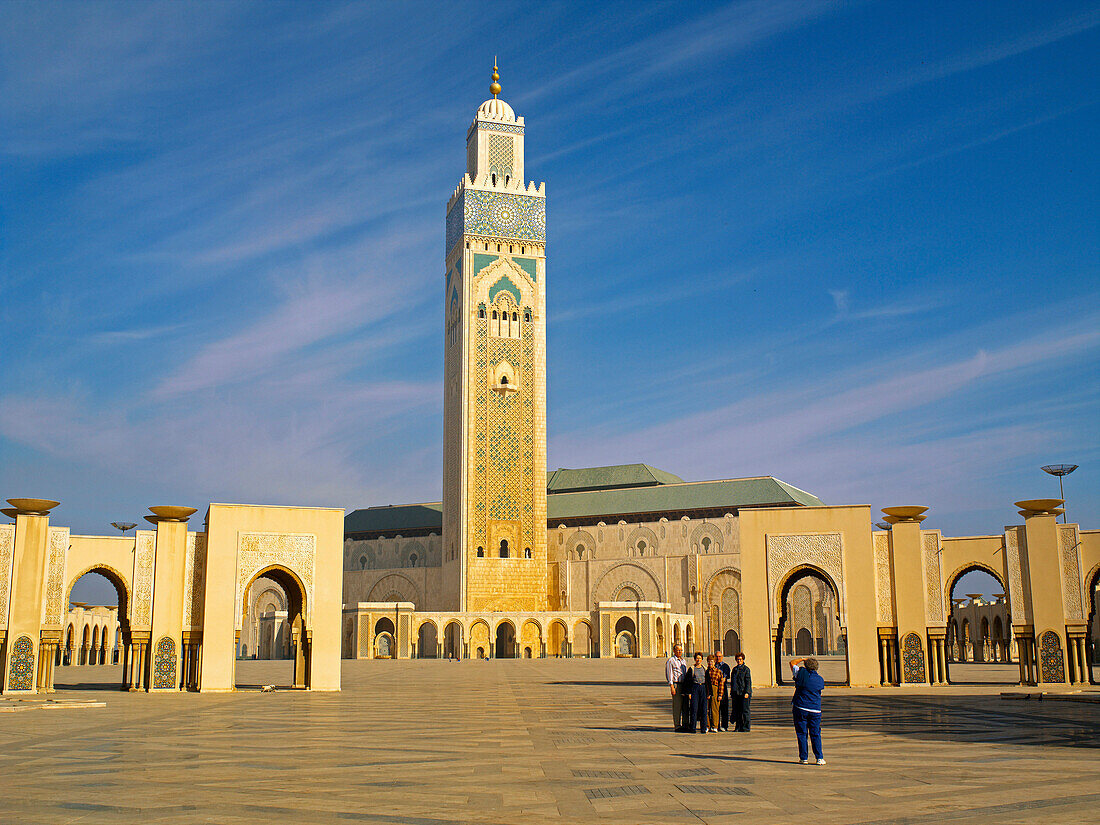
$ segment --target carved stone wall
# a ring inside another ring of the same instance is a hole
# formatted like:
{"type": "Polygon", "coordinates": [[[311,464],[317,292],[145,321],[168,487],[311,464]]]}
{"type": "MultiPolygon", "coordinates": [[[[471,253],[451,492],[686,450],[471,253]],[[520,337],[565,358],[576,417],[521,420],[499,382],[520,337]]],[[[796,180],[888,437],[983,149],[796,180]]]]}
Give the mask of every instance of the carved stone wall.
{"type": "Polygon", "coordinates": [[[930,623],[940,623],[945,621],[945,614],[941,583],[942,579],[941,562],[939,550],[939,536],[936,532],[922,533],[922,549],[924,566],[926,620],[930,623]]]}
{"type": "Polygon", "coordinates": [[[305,619],[307,624],[312,624],[314,567],[316,552],[316,537],[311,534],[255,533],[241,533],[238,548],[238,571],[236,601],[236,630],[242,630],[244,589],[262,569],[272,566],[284,567],[296,575],[304,587],[305,619]]]}
{"type": "Polygon", "coordinates": [[[203,625],[204,605],[206,562],[206,534],[188,533],[185,569],[184,594],[184,627],[198,629],[203,625]]]}
{"type": "Polygon", "coordinates": [[[894,624],[893,586],[893,579],[889,547],[889,536],[885,533],[875,533],[874,541],[877,617],[878,622],[884,624],[894,624]]]}
{"type": "Polygon", "coordinates": [[[14,549],[14,525],[0,525],[0,627],[6,627],[7,622],[10,585],[11,580],[14,549]]]}
{"type": "Polygon", "coordinates": [[[151,625],[156,532],[148,531],[139,531],[136,540],[133,592],[134,603],[131,612],[133,629],[148,629],[151,625]]]}
{"type": "Polygon", "coordinates": [[[827,573],[837,589],[840,602],[838,606],[842,624],[846,624],[846,604],[844,587],[842,539],[840,533],[818,533],[814,534],[766,535],[766,546],[769,596],[772,628],[777,627],[780,604],[780,589],[789,572],[801,566],[813,566],[827,573]]]}
{"type": "Polygon", "coordinates": [[[1078,539],[1076,529],[1072,526],[1058,527],[1060,543],[1062,576],[1065,616],[1072,620],[1084,620],[1078,539]]]}
{"type": "Polygon", "coordinates": [[[63,622],[68,606],[65,602],[65,587],[64,576],[66,557],[69,545],[69,529],[49,527],[46,587],[43,603],[43,624],[49,626],[60,626],[63,622]]]}
{"type": "Polygon", "coordinates": [[[1032,620],[1024,590],[1022,567],[1023,562],[1019,539],[1019,535],[1023,527],[1012,527],[1005,530],[1005,549],[1009,578],[1009,591],[1010,613],[1014,624],[1030,624],[1032,620]]]}

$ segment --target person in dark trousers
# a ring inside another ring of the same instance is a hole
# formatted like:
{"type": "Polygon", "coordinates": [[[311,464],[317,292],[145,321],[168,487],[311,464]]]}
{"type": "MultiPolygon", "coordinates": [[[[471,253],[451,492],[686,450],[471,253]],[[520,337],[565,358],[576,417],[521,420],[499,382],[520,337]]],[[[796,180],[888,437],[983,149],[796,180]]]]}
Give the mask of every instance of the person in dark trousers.
{"type": "Polygon", "coordinates": [[[818,661],[812,657],[793,659],[790,663],[795,686],[795,691],[792,703],[794,725],[798,742],[800,764],[808,764],[807,733],[818,765],[825,765],[820,733],[821,713],[821,692],[824,687],[824,679],[818,674],[818,661]]]}
{"type": "Polygon", "coordinates": [[[752,693],[751,671],[745,663],[745,657],[743,653],[738,653],[736,657],[736,665],[732,671],[730,692],[732,698],[734,727],[735,731],[746,732],[750,731],[750,704],[752,693]]]}
{"type": "Polygon", "coordinates": [[[732,683],[731,682],[732,670],[729,664],[723,661],[723,654],[720,649],[716,649],[715,654],[717,662],[717,667],[722,671],[725,681],[722,695],[720,699],[719,710],[719,724],[715,726],[723,732],[728,730],[730,713],[730,699],[732,683]]]}
{"type": "Polygon", "coordinates": [[[678,732],[687,731],[690,717],[690,688],[685,680],[689,667],[683,656],[683,649],[681,644],[674,644],[672,654],[666,661],[666,679],[669,685],[672,699],[672,708],[674,728],[678,732]]]}
{"type": "Polygon", "coordinates": [[[689,670],[689,682],[691,686],[691,732],[707,733],[708,721],[707,694],[707,670],[703,663],[703,654],[697,651],[694,655],[694,664],[689,670]],[[702,725],[702,729],[697,731],[698,725],[702,725]]]}

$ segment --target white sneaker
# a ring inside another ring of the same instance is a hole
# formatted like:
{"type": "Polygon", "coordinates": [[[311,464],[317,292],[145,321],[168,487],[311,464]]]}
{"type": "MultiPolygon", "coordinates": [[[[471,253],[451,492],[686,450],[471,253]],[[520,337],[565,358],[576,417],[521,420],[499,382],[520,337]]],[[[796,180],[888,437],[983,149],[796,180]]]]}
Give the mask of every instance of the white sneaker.
{"type": "Polygon", "coordinates": [[[823,766],[827,764],[825,759],[824,758],[821,758],[817,759],[816,764],[820,766],[823,766]]]}
{"type": "Polygon", "coordinates": [[[804,765],[808,764],[808,760],[804,759],[800,759],[799,762],[799,764],[804,765]]]}

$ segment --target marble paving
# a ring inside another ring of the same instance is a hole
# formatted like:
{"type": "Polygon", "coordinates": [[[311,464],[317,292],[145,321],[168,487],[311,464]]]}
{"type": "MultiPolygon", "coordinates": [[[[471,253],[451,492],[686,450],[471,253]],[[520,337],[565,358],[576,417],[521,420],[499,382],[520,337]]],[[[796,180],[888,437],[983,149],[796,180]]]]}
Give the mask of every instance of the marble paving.
{"type": "MultiPolygon", "coordinates": [[[[406,823],[410,824],[571,822],[658,823],[905,823],[1095,823],[1100,801],[1100,704],[1072,701],[1007,701],[998,697],[1002,687],[971,685],[921,691],[828,689],[825,701],[825,767],[799,765],[789,718],[789,689],[759,690],[753,702],[753,730],[746,734],[677,734],[669,731],[669,701],[660,662],[649,660],[540,660],[531,661],[345,661],[342,694],[246,690],[224,695],[135,695],[114,691],[118,667],[59,668],[57,697],[105,701],[106,707],[0,715],[0,822],[39,823],[406,823]]],[[[238,681],[251,686],[287,681],[289,662],[244,662],[238,669],[238,681]]]]}

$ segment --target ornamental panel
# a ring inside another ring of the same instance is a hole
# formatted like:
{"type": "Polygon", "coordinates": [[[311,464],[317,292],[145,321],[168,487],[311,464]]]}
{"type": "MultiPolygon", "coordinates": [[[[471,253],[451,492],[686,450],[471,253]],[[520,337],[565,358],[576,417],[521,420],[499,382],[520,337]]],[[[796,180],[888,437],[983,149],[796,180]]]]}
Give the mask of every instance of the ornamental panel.
{"type": "Polygon", "coordinates": [[[1005,546],[1006,558],[1009,576],[1009,598],[1011,619],[1014,624],[1031,624],[1031,614],[1025,597],[1022,570],[1022,565],[1024,558],[1020,548],[1019,533],[1024,528],[1014,527],[1005,530],[1005,546]]]}
{"type": "Polygon", "coordinates": [[[885,533],[875,533],[874,538],[874,544],[876,587],[877,619],[879,623],[888,624],[894,624],[894,613],[891,563],[889,551],[889,536],[885,533]]]}
{"type": "Polygon", "coordinates": [[[176,647],[174,639],[166,636],[158,640],[155,650],[153,677],[153,689],[172,689],[176,687],[176,674],[177,666],[176,647]]]}
{"type": "Polygon", "coordinates": [[[6,627],[8,614],[8,607],[14,549],[14,525],[0,525],[0,627],[6,627]]]}
{"type": "Polygon", "coordinates": [[[1065,679],[1064,661],[1060,638],[1056,632],[1049,630],[1041,634],[1039,647],[1040,669],[1040,681],[1044,683],[1064,683],[1065,679]]]}
{"type": "Polygon", "coordinates": [[[922,544],[924,560],[924,573],[926,592],[926,620],[931,623],[944,621],[944,607],[941,582],[939,543],[939,536],[935,532],[922,534],[922,544]]]}
{"type": "Polygon", "coordinates": [[[463,192],[463,233],[468,234],[489,235],[499,237],[544,242],[546,221],[545,198],[511,193],[493,192],[468,189],[463,192]]]}
{"type": "Polygon", "coordinates": [[[304,597],[307,624],[312,625],[313,586],[316,545],[316,537],[311,534],[264,533],[255,532],[240,534],[238,549],[238,573],[236,599],[236,626],[238,630],[242,629],[242,609],[244,592],[247,585],[262,569],[273,566],[282,566],[297,575],[305,590],[304,597]]]}
{"type": "Polygon", "coordinates": [[[188,533],[185,573],[184,616],[183,627],[198,628],[203,625],[206,558],[206,534],[188,533]]]}
{"type": "Polygon", "coordinates": [[[796,568],[808,566],[817,568],[828,574],[837,589],[839,600],[838,609],[842,618],[842,624],[846,624],[846,607],[843,570],[843,547],[840,533],[821,533],[815,534],[766,535],[767,565],[772,628],[777,627],[780,596],[780,588],[790,572],[796,568]]]}
{"type": "Polygon", "coordinates": [[[131,611],[133,629],[145,629],[150,627],[151,621],[153,590],[153,571],[155,556],[155,533],[151,531],[139,531],[136,540],[133,592],[134,596],[134,605],[131,611]]]}
{"type": "Polygon", "coordinates": [[[1073,526],[1059,528],[1065,616],[1070,620],[1081,620],[1085,618],[1083,614],[1082,586],[1080,568],[1077,534],[1073,526]]]}
{"type": "Polygon", "coordinates": [[[920,637],[915,633],[909,633],[904,638],[902,648],[903,682],[908,683],[924,683],[926,679],[926,673],[923,644],[920,637]]]}
{"type": "Polygon", "coordinates": [[[34,690],[35,661],[33,640],[25,635],[18,638],[12,646],[9,664],[9,670],[8,689],[13,691],[34,690]]]}
{"type": "Polygon", "coordinates": [[[63,623],[66,610],[64,573],[67,552],[69,545],[69,529],[50,527],[49,531],[46,587],[44,596],[42,621],[44,625],[59,626],[63,623]]]}

